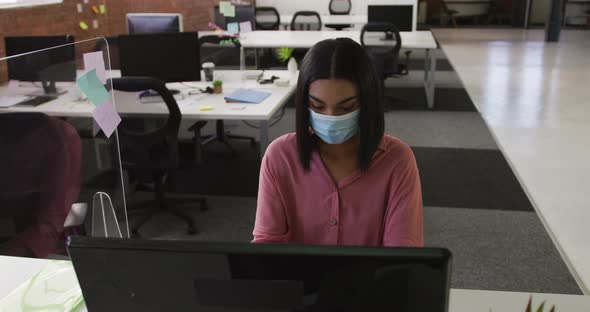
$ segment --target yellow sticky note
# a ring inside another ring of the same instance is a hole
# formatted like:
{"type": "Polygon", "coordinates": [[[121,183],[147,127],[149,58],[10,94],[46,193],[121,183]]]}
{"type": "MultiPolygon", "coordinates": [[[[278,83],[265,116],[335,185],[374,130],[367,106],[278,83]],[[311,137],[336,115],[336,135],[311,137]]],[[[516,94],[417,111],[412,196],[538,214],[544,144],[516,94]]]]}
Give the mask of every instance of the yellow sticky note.
{"type": "Polygon", "coordinates": [[[202,111],[206,111],[211,110],[214,108],[211,106],[201,106],[198,108],[202,111]]]}
{"type": "Polygon", "coordinates": [[[100,13],[99,12],[99,10],[97,6],[95,5],[92,6],[92,11],[96,14],[100,13]]]}
{"type": "Polygon", "coordinates": [[[79,24],[79,27],[83,30],[87,30],[89,28],[87,24],[83,21],[82,20],[79,24]]]}
{"type": "Polygon", "coordinates": [[[103,4],[102,4],[98,7],[100,8],[100,12],[101,14],[105,14],[106,12],[106,6],[103,4]]]}

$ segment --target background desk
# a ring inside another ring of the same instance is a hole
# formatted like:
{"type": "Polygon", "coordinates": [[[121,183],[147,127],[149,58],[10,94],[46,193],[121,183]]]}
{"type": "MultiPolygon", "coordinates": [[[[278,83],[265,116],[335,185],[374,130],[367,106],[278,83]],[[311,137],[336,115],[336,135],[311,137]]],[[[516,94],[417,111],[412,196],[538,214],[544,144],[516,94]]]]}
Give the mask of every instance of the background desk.
{"type": "MultiPolygon", "coordinates": [[[[240,40],[243,48],[279,48],[283,47],[300,48],[310,48],[318,42],[327,39],[331,39],[343,37],[349,38],[359,43],[361,31],[253,31],[255,32],[241,33],[240,40]]],[[[409,49],[424,49],[426,53],[425,60],[425,72],[424,83],[428,107],[433,109],[434,103],[436,60],[436,51],[438,45],[430,31],[417,31],[415,32],[400,32],[402,40],[402,48],[409,49]]],[[[379,40],[384,35],[375,33],[373,34],[367,34],[365,41],[372,45],[391,45],[386,41],[379,40]]]]}
{"type": "MultiPolygon", "coordinates": [[[[494,312],[520,312],[524,311],[530,295],[529,293],[488,291],[477,290],[451,289],[449,312],[489,312],[490,310],[494,312]]],[[[26,281],[43,268],[48,262],[48,260],[0,256],[0,275],[2,278],[0,285],[0,300],[8,295],[13,290],[26,281]]],[[[586,312],[590,311],[590,296],[565,295],[551,294],[533,294],[533,298],[534,306],[537,307],[542,301],[546,300],[548,305],[556,304],[556,311],[563,312],[586,312]]],[[[77,281],[71,281],[71,283],[77,283],[77,281]]]]}
{"type": "MultiPolygon", "coordinates": [[[[261,85],[253,80],[247,80],[241,81],[240,71],[235,70],[220,71],[216,72],[216,78],[223,80],[223,94],[204,94],[188,95],[189,91],[212,86],[212,82],[205,82],[169,83],[167,88],[180,90],[184,99],[177,101],[184,120],[244,120],[259,121],[260,127],[260,148],[262,156],[269,143],[268,131],[270,119],[287,101],[295,89],[295,84],[285,87],[278,87],[273,84],[261,85]],[[227,104],[223,98],[238,88],[248,88],[269,92],[272,94],[260,104],[227,104]],[[204,111],[200,110],[200,106],[210,106],[214,109],[204,111]],[[238,107],[245,107],[240,110],[231,109],[238,107]]],[[[90,117],[94,106],[87,101],[76,101],[69,91],[55,100],[35,107],[13,107],[0,109],[0,113],[5,112],[39,112],[58,117],[90,117]]],[[[152,103],[139,103],[136,93],[115,92],[115,106],[119,114],[137,117],[155,117],[167,115],[167,110],[164,102],[152,103]]],[[[19,87],[17,91],[9,93],[10,95],[27,94],[37,89],[32,87],[19,87]]],[[[285,71],[266,71],[267,75],[275,75],[289,80],[289,73],[285,71]]],[[[3,85],[0,89],[0,95],[8,95],[8,87],[3,85]]],[[[111,71],[112,78],[120,76],[119,71],[111,71]]],[[[70,90],[76,88],[72,83],[65,87],[70,90]]],[[[258,73],[261,71],[244,71],[258,73]]]]}

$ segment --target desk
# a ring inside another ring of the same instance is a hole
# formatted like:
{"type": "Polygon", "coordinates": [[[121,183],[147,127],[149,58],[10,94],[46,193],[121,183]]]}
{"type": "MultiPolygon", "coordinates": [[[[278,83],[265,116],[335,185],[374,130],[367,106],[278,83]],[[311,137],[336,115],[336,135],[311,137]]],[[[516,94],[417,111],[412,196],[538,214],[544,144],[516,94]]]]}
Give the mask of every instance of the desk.
{"type": "MultiPolygon", "coordinates": [[[[524,311],[530,295],[532,295],[528,293],[475,290],[455,289],[451,289],[450,296],[449,312],[488,312],[491,310],[495,312],[502,312],[513,311],[517,312],[524,311]]],[[[0,256],[0,276],[2,276],[2,283],[0,283],[0,300],[5,297],[14,289],[30,278],[42,269],[47,264],[48,260],[0,256]]],[[[590,311],[590,296],[567,295],[551,294],[533,294],[533,301],[535,308],[545,299],[548,305],[556,304],[556,311],[565,312],[585,312],[590,311]]],[[[74,279],[71,283],[78,283],[74,279]]]]}
{"type": "MultiPolygon", "coordinates": [[[[224,81],[223,88],[225,94],[208,94],[188,95],[190,90],[211,86],[211,82],[168,83],[167,88],[180,90],[185,99],[177,101],[184,120],[244,120],[259,121],[260,127],[260,147],[262,156],[269,143],[268,131],[270,119],[286,102],[295,89],[295,84],[285,87],[278,87],[274,85],[261,85],[252,80],[241,81],[240,71],[235,70],[219,71],[215,74],[224,81]],[[272,94],[260,104],[226,104],[222,97],[239,88],[248,88],[270,92],[272,94]],[[202,111],[198,108],[202,105],[213,106],[212,110],[202,111]],[[239,106],[246,107],[241,110],[231,109],[239,106]]],[[[68,93],[51,102],[35,107],[13,107],[0,109],[0,112],[38,112],[61,117],[86,117],[90,118],[94,105],[86,101],[77,101],[68,93]]],[[[115,105],[119,114],[126,115],[150,117],[167,115],[167,110],[164,103],[139,103],[136,93],[115,92],[115,105]]],[[[11,91],[10,95],[27,94],[36,89],[20,86],[17,91],[11,91]]],[[[269,75],[275,75],[289,80],[289,73],[285,71],[265,71],[269,75]]],[[[8,89],[6,85],[0,88],[0,95],[8,95],[8,89]]],[[[119,71],[111,71],[111,77],[120,77],[119,71]]],[[[69,90],[76,88],[73,84],[63,86],[69,90]]]]}
{"type": "MultiPolygon", "coordinates": [[[[240,37],[242,48],[278,48],[282,47],[301,48],[310,48],[318,42],[327,39],[331,39],[344,37],[352,39],[360,43],[360,31],[253,31],[255,32],[242,33],[240,37]]],[[[422,49],[426,50],[424,83],[428,105],[429,109],[434,107],[435,78],[436,64],[436,51],[438,45],[430,31],[418,31],[414,32],[400,32],[402,40],[402,48],[409,49],[422,49]]],[[[378,40],[383,35],[375,33],[366,35],[366,42],[373,45],[389,45],[387,41],[378,40]]]]}

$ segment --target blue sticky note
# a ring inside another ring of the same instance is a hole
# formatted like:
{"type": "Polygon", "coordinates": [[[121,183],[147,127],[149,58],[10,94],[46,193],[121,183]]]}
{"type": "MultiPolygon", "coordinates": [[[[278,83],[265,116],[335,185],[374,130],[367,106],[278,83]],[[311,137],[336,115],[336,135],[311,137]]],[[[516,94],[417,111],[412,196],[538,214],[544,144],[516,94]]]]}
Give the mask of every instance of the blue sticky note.
{"type": "Polygon", "coordinates": [[[231,34],[238,34],[239,32],[239,27],[237,22],[227,23],[227,32],[231,34]]]}
{"type": "Polygon", "coordinates": [[[81,90],[96,107],[106,101],[109,97],[109,93],[99,79],[96,72],[96,69],[92,69],[81,76],[77,80],[77,85],[81,90]]]}

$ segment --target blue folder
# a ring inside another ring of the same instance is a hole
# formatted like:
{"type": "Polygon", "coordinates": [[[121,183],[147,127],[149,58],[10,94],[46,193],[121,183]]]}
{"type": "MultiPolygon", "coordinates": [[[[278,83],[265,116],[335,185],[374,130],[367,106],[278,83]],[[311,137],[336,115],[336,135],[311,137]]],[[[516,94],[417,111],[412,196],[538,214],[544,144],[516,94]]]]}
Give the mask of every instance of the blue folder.
{"type": "Polygon", "coordinates": [[[259,91],[244,89],[238,89],[229,95],[224,97],[225,101],[256,104],[260,103],[266,99],[272,93],[259,91]]]}

